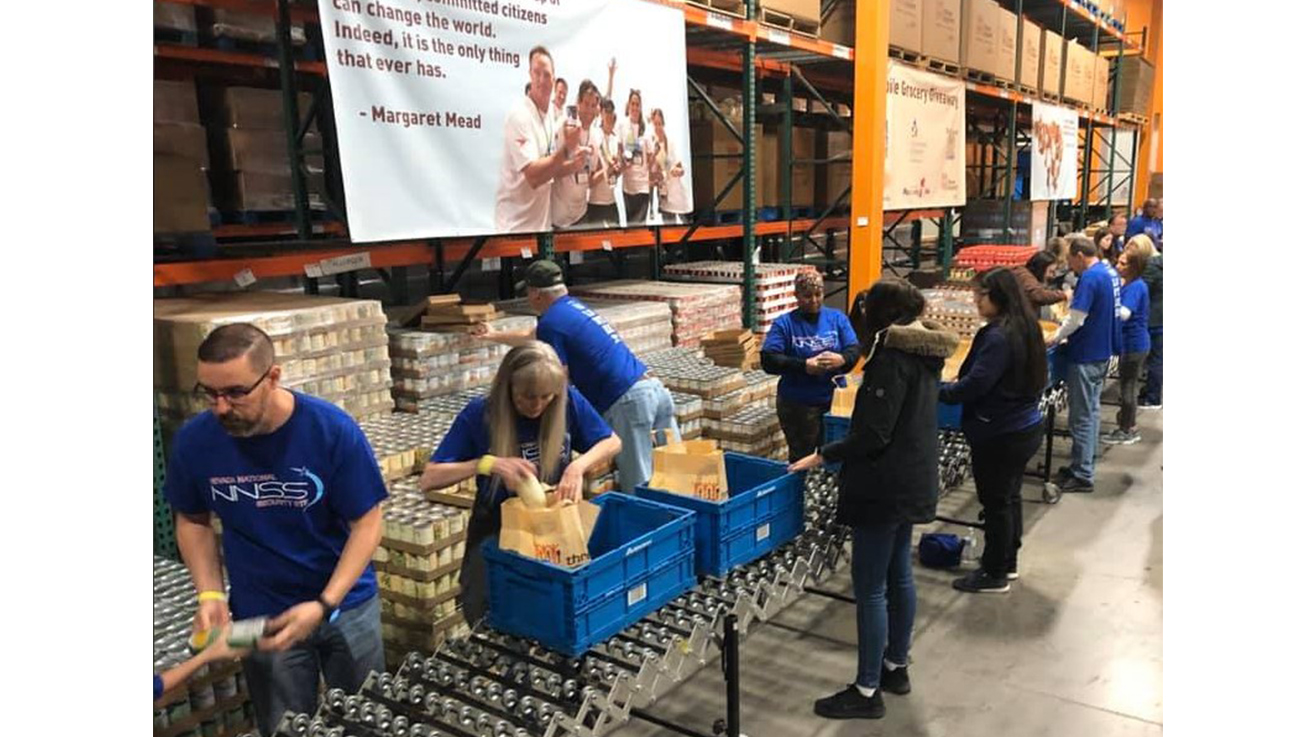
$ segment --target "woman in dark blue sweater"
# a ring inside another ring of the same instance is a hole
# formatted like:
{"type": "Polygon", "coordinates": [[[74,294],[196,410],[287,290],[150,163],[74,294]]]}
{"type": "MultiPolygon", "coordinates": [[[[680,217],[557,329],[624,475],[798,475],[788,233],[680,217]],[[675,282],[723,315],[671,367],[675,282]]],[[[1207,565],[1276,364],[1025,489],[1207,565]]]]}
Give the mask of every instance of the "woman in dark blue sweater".
{"type": "Polygon", "coordinates": [[[1021,485],[1025,467],[1040,446],[1043,430],[1039,401],[1047,379],[1046,348],[1035,313],[1024,299],[1018,283],[1008,269],[996,268],[980,277],[977,287],[977,307],[981,316],[990,322],[977,332],[955,383],[944,385],[939,394],[942,403],[963,404],[962,427],[971,449],[973,474],[977,493],[985,513],[985,544],[979,570],[953,582],[956,589],[977,593],[1008,593],[1009,581],[1018,577],[1017,555],[1022,543],[1021,485]]]}

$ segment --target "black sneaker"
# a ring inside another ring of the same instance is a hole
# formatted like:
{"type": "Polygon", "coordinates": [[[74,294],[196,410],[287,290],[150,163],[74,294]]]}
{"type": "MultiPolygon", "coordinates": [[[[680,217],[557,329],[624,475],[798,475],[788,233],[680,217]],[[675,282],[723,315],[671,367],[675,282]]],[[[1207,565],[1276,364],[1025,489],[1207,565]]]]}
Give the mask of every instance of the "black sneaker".
{"type": "Polygon", "coordinates": [[[1154,403],[1149,400],[1143,399],[1139,399],[1137,405],[1139,410],[1145,410],[1154,411],[1162,409],[1162,405],[1159,401],[1154,403]]]}
{"type": "Polygon", "coordinates": [[[860,693],[855,685],[851,684],[846,689],[831,696],[815,701],[814,712],[819,716],[831,719],[881,719],[885,714],[885,709],[880,690],[874,692],[873,697],[865,697],[860,693]]]}
{"type": "Polygon", "coordinates": [[[1061,482],[1067,479],[1075,478],[1072,471],[1068,466],[1061,466],[1056,472],[1055,477],[1061,482]]]}
{"type": "Polygon", "coordinates": [[[1061,481],[1058,486],[1061,492],[1066,493],[1091,493],[1095,490],[1093,483],[1082,481],[1076,477],[1070,476],[1061,481]]]}
{"type": "Polygon", "coordinates": [[[1009,579],[991,577],[984,569],[979,569],[970,574],[953,581],[953,587],[958,590],[973,593],[1007,593],[1010,589],[1009,579]]]}
{"type": "Polygon", "coordinates": [[[908,673],[908,666],[903,666],[893,669],[888,669],[884,663],[880,677],[880,690],[899,695],[905,695],[911,693],[911,685],[908,673]]]}

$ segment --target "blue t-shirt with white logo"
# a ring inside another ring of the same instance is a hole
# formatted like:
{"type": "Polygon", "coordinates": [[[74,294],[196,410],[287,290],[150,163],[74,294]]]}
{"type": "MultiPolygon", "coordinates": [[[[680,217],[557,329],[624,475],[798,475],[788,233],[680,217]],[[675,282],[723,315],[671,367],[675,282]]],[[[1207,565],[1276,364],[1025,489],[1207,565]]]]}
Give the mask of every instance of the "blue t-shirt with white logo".
{"type": "MultiPolygon", "coordinates": [[[[815,323],[805,319],[797,309],[775,320],[761,348],[762,352],[780,353],[802,359],[808,359],[828,350],[838,354],[858,342],[848,317],[838,310],[823,306],[815,323]]],[[[784,373],[779,380],[777,394],[778,398],[813,406],[830,405],[834,386],[832,377],[842,372],[837,370],[815,376],[795,371],[784,373]]]]}
{"type": "MultiPolygon", "coordinates": [[[[388,496],[374,453],[362,431],[348,414],[325,400],[294,392],[294,413],[271,434],[237,439],[227,434],[211,411],[190,419],[175,435],[164,492],[171,507],[184,514],[216,513],[223,526],[222,547],[231,590],[229,604],[236,619],[278,615],[295,604],[317,600],[338,562],[350,533],[349,522],[360,518],[388,496]]],[[[378,590],[373,564],[367,567],[340,605],[344,611],[368,601],[378,590]]]]}
{"type": "Polygon", "coordinates": [[[536,334],[537,339],[553,347],[563,364],[567,366],[572,384],[584,395],[599,413],[604,413],[646,373],[646,367],[633,354],[610,324],[593,310],[573,297],[563,295],[539,319],[536,334]]]}
{"type": "Polygon", "coordinates": [[[1110,357],[1121,353],[1122,331],[1116,312],[1120,302],[1121,278],[1107,263],[1098,261],[1083,272],[1079,279],[1071,305],[1071,309],[1085,312],[1087,316],[1082,326],[1068,338],[1069,360],[1076,363],[1108,361],[1110,357]]]}
{"type": "Polygon", "coordinates": [[[1120,297],[1122,305],[1130,310],[1131,316],[1122,323],[1122,355],[1148,352],[1151,346],[1148,323],[1150,312],[1149,290],[1145,282],[1140,278],[1122,286],[1120,297]]]}
{"type": "MultiPolygon", "coordinates": [[[[431,462],[440,463],[464,462],[479,458],[490,452],[491,442],[486,410],[487,398],[481,397],[471,400],[454,421],[451,427],[431,457],[431,462]]],[[[570,449],[583,454],[596,444],[612,435],[612,429],[577,389],[569,386],[566,410],[566,432],[557,471],[552,478],[541,478],[545,483],[556,484],[564,468],[570,461],[570,449]]],[[[521,457],[529,461],[539,469],[539,419],[530,419],[517,415],[517,431],[521,457]]],[[[477,495],[482,503],[492,504],[495,510],[512,493],[499,482],[490,497],[490,485],[495,476],[477,476],[477,495]]]]}

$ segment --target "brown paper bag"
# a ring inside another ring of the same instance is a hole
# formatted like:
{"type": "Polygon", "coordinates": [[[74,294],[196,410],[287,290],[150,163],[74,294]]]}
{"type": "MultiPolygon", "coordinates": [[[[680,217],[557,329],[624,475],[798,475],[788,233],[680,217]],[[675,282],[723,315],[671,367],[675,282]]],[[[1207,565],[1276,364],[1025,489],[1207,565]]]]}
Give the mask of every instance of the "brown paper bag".
{"type": "Polygon", "coordinates": [[[544,509],[528,509],[519,498],[510,498],[501,505],[502,523],[499,538],[499,548],[567,567],[576,567],[589,561],[588,543],[600,511],[598,505],[587,501],[576,503],[558,501],[554,495],[550,495],[550,504],[544,509]]]}
{"type": "Polygon", "coordinates": [[[729,498],[729,490],[723,453],[713,440],[692,440],[654,448],[654,472],[648,486],[655,489],[694,496],[702,499],[721,501],[729,498]]]}
{"type": "Polygon", "coordinates": [[[859,388],[862,382],[862,377],[855,375],[833,376],[833,382],[838,386],[834,391],[830,410],[831,414],[840,417],[851,417],[853,413],[855,400],[859,388]]]}

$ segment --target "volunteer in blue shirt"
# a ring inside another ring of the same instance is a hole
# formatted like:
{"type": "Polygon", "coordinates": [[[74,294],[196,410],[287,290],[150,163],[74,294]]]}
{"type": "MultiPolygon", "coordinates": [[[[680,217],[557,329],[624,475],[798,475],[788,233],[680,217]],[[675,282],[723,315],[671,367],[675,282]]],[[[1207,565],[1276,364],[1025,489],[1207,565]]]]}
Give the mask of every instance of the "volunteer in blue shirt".
{"type": "Polygon", "coordinates": [[[1070,492],[1090,492],[1094,491],[1096,448],[1100,423],[1100,396],[1111,357],[1120,353],[1121,331],[1116,311],[1120,301],[1120,276],[1099,258],[1095,244],[1089,238],[1077,237],[1070,242],[1068,262],[1070,268],[1079,278],[1067,317],[1051,341],[1051,345],[1067,340],[1069,366],[1066,379],[1070,401],[1069,428],[1072,438],[1071,464],[1060,470],[1060,490],[1070,492]]]}
{"type": "Polygon", "coordinates": [[[463,615],[469,623],[475,624],[487,609],[487,583],[480,543],[500,530],[501,506],[527,476],[555,485],[561,499],[580,501],[585,471],[614,457],[622,443],[584,397],[567,383],[567,373],[550,346],[535,340],[513,348],[502,360],[487,398],[473,398],[461,412],[434,453],[420,480],[422,490],[445,488],[476,476],[477,495],[468,529],[460,580],[463,615]],[[573,461],[570,456],[572,451],[582,454],[573,461]]]}
{"type": "Polygon", "coordinates": [[[1043,428],[1039,405],[1048,374],[1045,345],[1035,312],[1010,269],[995,268],[982,275],[977,284],[977,310],[988,323],[977,332],[955,382],[941,387],[940,401],[950,404],[964,404],[962,428],[970,446],[973,476],[979,500],[983,507],[985,543],[980,569],[953,582],[954,588],[974,593],[1004,593],[1010,590],[1010,580],[1018,577],[1018,556],[1023,534],[1021,488],[1026,465],[1040,447],[1043,428]]]}
{"type": "Polygon", "coordinates": [[[1117,270],[1123,279],[1120,293],[1121,303],[1118,311],[1122,326],[1122,349],[1119,362],[1119,384],[1120,408],[1117,414],[1118,428],[1100,439],[1106,444],[1128,445],[1141,441],[1136,422],[1138,382],[1151,347],[1148,325],[1150,302],[1148,287],[1141,277],[1150,256],[1150,243],[1144,236],[1134,240],[1117,261],[1117,270]]]}
{"type": "Polygon", "coordinates": [[[329,687],[356,691],[370,671],[384,668],[377,583],[371,560],[382,536],[382,501],[388,496],[373,451],[354,420],[334,404],[280,387],[281,370],[269,337],[254,325],[239,323],[216,328],[199,346],[196,394],[210,404],[211,410],[188,421],[175,436],[164,492],[176,515],[178,545],[199,594],[194,630],[222,627],[233,618],[269,617],[266,634],[242,664],[261,733],[271,734],[285,711],[313,713],[322,676],[329,687]],[[210,515],[222,521],[223,559],[230,579],[227,598],[210,515]]]}
{"type": "Polygon", "coordinates": [[[227,624],[205,649],[183,662],[159,674],[154,674],[153,682],[154,701],[158,707],[164,694],[187,682],[207,665],[225,660],[237,660],[246,655],[248,651],[231,649],[227,643],[229,628],[227,624]]]}
{"type": "Polygon", "coordinates": [[[830,407],[834,388],[833,377],[848,372],[859,358],[859,345],[849,318],[841,311],[823,306],[823,279],[817,271],[803,271],[795,277],[795,292],[798,308],[778,318],[771,327],[761,349],[761,362],[765,372],[781,376],[777,389],[776,411],[789,448],[789,458],[792,463],[811,454],[820,446],[822,416],[830,407]]]}
{"type": "Polygon", "coordinates": [[[536,338],[552,347],[568,371],[571,383],[605,419],[621,440],[621,451],[617,456],[617,489],[631,494],[635,486],[646,483],[652,475],[653,431],[663,430],[669,433],[669,440],[679,440],[674,404],[670,393],[635,356],[610,324],[593,310],[568,294],[560,267],[551,260],[539,260],[527,266],[524,280],[518,287],[525,286],[529,304],[540,317],[536,329],[522,333],[507,332],[490,335],[484,325],[477,326],[475,333],[495,341],[515,346],[536,338]]]}
{"type": "Polygon", "coordinates": [[[1128,227],[1129,238],[1139,235],[1146,235],[1151,238],[1157,250],[1163,250],[1162,244],[1163,240],[1163,202],[1158,199],[1152,198],[1144,201],[1141,213],[1130,221],[1128,227]]]}

